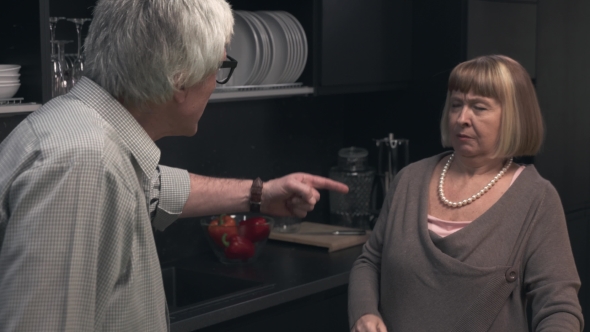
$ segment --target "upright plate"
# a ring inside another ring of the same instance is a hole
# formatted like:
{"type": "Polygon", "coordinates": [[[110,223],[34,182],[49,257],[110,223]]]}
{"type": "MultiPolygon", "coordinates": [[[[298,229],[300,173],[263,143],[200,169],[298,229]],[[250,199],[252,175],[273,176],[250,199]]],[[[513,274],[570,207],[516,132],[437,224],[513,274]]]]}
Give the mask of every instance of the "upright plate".
{"type": "Polygon", "coordinates": [[[271,56],[270,43],[268,34],[267,30],[261,22],[261,20],[251,12],[247,11],[243,11],[242,14],[249,20],[261,42],[259,46],[260,46],[260,59],[259,66],[257,70],[256,74],[250,82],[247,83],[250,85],[256,85],[260,84],[268,72],[270,65],[271,56]]]}
{"type": "Polygon", "coordinates": [[[288,42],[286,33],[282,26],[281,22],[267,11],[260,11],[255,13],[266,23],[269,28],[274,48],[273,58],[269,72],[261,84],[265,85],[268,84],[278,84],[287,64],[288,56],[288,42]]]}
{"type": "Polygon", "coordinates": [[[301,47],[301,38],[297,29],[288,16],[282,11],[278,11],[276,15],[280,15],[290,30],[293,35],[294,42],[295,56],[291,69],[285,83],[293,83],[295,74],[301,60],[302,55],[303,51],[301,47]]]}
{"type": "Polygon", "coordinates": [[[275,38],[272,33],[270,26],[262,16],[255,12],[250,12],[252,16],[256,18],[264,29],[267,38],[267,42],[265,45],[265,52],[267,53],[267,57],[268,61],[264,73],[261,78],[258,84],[264,84],[264,82],[268,76],[271,70],[274,65],[276,54],[276,45],[275,38]]]}
{"type": "Polygon", "coordinates": [[[291,78],[291,82],[295,82],[301,75],[305,67],[307,61],[308,51],[308,46],[305,31],[299,21],[291,14],[287,12],[281,12],[284,16],[290,19],[292,26],[296,29],[299,43],[298,48],[300,51],[297,66],[292,77],[291,78]]]}
{"type": "Polygon", "coordinates": [[[297,49],[295,37],[294,33],[289,25],[282,16],[275,11],[267,12],[279,21],[286,35],[288,44],[287,53],[288,53],[286,66],[279,80],[279,83],[289,83],[288,80],[294,68],[294,66],[297,60],[297,49]]]}
{"type": "Polygon", "coordinates": [[[244,85],[253,77],[255,66],[258,56],[258,38],[244,17],[234,10],[234,19],[235,23],[234,28],[234,35],[227,49],[227,53],[233,57],[238,61],[238,65],[234,71],[233,75],[227,85],[233,85],[237,86],[244,85]]]}

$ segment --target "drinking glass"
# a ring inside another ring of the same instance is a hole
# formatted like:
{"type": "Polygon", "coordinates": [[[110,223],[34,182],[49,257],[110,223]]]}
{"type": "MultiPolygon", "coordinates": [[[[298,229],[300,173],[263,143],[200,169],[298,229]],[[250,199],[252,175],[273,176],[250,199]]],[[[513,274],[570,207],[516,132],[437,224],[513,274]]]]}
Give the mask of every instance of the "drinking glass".
{"type": "Polygon", "coordinates": [[[49,20],[50,35],[51,49],[51,57],[56,56],[55,48],[55,44],[52,42],[55,41],[55,34],[56,26],[58,21],[66,19],[65,17],[50,17],[49,20]]]}
{"type": "Polygon", "coordinates": [[[51,65],[52,73],[52,97],[56,97],[64,94],[68,92],[72,85],[71,82],[71,68],[69,68],[66,60],[65,59],[65,44],[66,44],[72,41],[59,40],[50,41],[53,45],[57,45],[57,51],[56,55],[51,57],[52,67],[51,65]]]}
{"type": "Polygon", "coordinates": [[[77,56],[73,64],[72,80],[72,84],[75,84],[81,77],[83,73],[84,67],[84,56],[82,51],[81,32],[83,26],[85,22],[92,21],[88,18],[69,18],[68,21],[75,23],[76,27],[77,35],[77,56]]]}

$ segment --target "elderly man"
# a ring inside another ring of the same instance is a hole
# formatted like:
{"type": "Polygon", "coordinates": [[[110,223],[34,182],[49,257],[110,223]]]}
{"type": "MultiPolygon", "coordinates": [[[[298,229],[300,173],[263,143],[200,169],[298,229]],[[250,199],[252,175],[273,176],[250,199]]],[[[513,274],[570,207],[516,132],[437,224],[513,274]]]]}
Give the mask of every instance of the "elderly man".
{"type": "Polygon", "coordinates": [[[266,214],[303,216],[312,209],[319,198],[318,188],[347,192],[347,186],[322,177],[298,173],[263,183],[261,199],[250,192],[261,187],[251,180],[208,178],[158,164],[160,152],[153,142],[167,135],[195,135],[199,119],[216,84],[216,73],[236,64],[226,58],[225,49],[232,35],[233,19],[229,5],[223,0],[99,0],[85,45],[87,58],[86,76],[67,95],[53,99],[23,121],[0,146],[0,331],[163,331],[168,329],[165,296],[151,226],[162,230],[177,218],[231,212],[242,212],[259,209],[266,214]]]}

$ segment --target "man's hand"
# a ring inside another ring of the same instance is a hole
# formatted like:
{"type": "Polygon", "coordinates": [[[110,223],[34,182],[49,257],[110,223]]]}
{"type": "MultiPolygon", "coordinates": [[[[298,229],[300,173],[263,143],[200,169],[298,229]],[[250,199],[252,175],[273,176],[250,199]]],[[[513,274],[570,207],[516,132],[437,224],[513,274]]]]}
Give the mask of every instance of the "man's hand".
{"type": "Polygon", "coordinates": [[[306,216],[307,212],[311,211],[319,200],[320,196],[318,189],[323,189],[335,191],[342,193],[347,193],[349,189],[345,184],[322,177],[304,173],[294,173],[286,176],[268,181],[263,185],[261,208],[261,213],[277,216],[295,216],[302,218],[306,216]]]}
{"type": "Polygon", "coordinates": [[[381,318],[375,315],[371,314],[367,314],[358,319],[354,326],[351,330],[351,332],[387,332],[387,328],[386,328],[384,323],[381,318]]]}

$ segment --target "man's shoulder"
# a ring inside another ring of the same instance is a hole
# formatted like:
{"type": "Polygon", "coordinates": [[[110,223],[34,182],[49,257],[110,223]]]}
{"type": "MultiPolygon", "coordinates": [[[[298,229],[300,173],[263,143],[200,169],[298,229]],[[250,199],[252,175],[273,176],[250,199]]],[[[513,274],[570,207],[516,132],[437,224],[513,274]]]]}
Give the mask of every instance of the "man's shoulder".
{"type": "Polygon", "coordinates": [[[103,131],[103,127],[96,111],[78,99],[66,95],[52,99],[28,117],[27,120],[40,138],[63,138],[75,139],[73,141],[80,141],[94,133],[103,131]]]}
{"type": "Polygon", "coordinates": [[[93,159],[102,158],[105,151],[117,141],[117,135],[113,135],[112,131],[103,119],[99,116],[97,112],[78,99],[66,95],[53,99],[26,119],[38,141],[40,150],[45,153],[45,157],[50,159],[63,158],[70,160],[74,159],[87,158],[93,159]]]}
{"type": "Polygon", "coordinates": [[[114,129],[106,123],[98,113],[81,101],[67,95],[53,99],[23,120],[0,145],[0,169],[11,169],[18,172],[16,168],[22,170],[50,165],[77,165],[87,170],[89,176],[101,176],[101,172],[117,173],[123,177],[128,176],[133,169],[129,156],[129,151],[114,129]]]}

